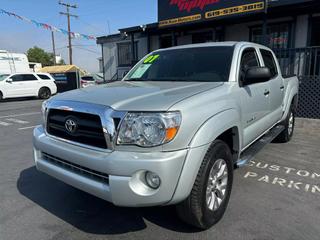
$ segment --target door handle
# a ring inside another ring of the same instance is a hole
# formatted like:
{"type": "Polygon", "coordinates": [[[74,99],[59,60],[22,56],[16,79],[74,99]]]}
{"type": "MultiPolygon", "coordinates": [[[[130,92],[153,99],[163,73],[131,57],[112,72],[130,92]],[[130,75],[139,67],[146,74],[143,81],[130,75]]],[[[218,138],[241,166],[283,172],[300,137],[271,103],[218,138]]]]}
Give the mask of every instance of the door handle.
{"type": "Polygon", "coordinates": [[[265,96],[269,96],[270,92],[271,91],[266,90],[264,93],[265,96]]]}

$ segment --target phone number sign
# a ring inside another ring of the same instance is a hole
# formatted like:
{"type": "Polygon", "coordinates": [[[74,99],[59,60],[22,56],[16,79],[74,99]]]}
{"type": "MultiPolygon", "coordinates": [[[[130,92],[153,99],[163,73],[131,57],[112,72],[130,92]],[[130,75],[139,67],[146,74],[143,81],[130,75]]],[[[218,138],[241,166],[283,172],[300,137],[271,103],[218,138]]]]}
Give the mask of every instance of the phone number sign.
{"type": "Polygon", "coordinates": [[[219,18],[260,12],[264,11],[265,7],[265,0],[158,0],[158,10],[159,26],[164,27],[173,25],[189,23],[206,21],[219,18]]]}

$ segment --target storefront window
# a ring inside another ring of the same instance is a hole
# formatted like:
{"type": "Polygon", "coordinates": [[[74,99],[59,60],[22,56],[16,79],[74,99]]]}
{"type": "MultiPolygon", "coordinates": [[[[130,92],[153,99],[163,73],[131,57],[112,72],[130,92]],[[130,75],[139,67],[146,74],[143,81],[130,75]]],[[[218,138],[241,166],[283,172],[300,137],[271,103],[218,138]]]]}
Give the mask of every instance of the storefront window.
{"type": "MultiPolygon", "coordinates": [[[[131,44],[131,43],[132,42],[128,42],[124,43],[119,43],[118,46],[118,66],[131,66],[132,64],[131,44]]],[[[137,58],[138,49],[138,45],[136,41],[135,43],[135,58],[137,58]]]]}
{"type": "MultiPolygon", "coordinates": [[[[283,48],[290,48],[291,46],[291,39],[290,34],[291,24],[289,23],[283,23],[279,24],[273,24],[268,26],[267,31],[268,37],[267,35],[268,43],[269,47],[274,49],[283,48]]],[[[263,44],[264,40],[262,34],[262,26],[258,26],[260,27],[253,27],[251,30],[251,41],[257,43],[263,44]]]]}
{"type": "Polygon", "coordinates": [[[212,42],[213,40],[213,32],[211,31],[207,31],[209,32],[200,32],[192,34],[192,43],[196,44],[197,43],[201,43],[212,42]]]}

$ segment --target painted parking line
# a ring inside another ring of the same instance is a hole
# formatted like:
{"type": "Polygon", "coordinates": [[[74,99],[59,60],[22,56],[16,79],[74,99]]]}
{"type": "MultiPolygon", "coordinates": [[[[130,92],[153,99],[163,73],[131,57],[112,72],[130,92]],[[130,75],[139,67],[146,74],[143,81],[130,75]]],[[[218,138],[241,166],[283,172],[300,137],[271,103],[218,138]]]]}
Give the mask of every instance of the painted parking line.
{"type": "Polygon", "coordinates": [[[13,118],[21,116],[25,116],[34,115],[40,114],[40,112],[31,112],[29,113],[25,113],[12,115],[2,116],[0,116],[0,119],[9,118],[13,118]]]}
{"type": "Polygon", "coordinates": [[[30,123],[27,121],[14,118],[8,118],[10,119],[5,119],[5,121],[7,121],[20,124],[26,124],[30,123]]]}
{"type": "Polygon", "coordinates": [[[26,127],[18,128],[18,130],[23,130],[32,129],[37,127],[41,125],[34,125],[36,126],[32,126],[26,127]]]}
{"type": "Polygon", "coordinates": [[[8,126],[12,125],[12,123],[8,123],[6,122],[0,121],[0,126],[8,126]]]}

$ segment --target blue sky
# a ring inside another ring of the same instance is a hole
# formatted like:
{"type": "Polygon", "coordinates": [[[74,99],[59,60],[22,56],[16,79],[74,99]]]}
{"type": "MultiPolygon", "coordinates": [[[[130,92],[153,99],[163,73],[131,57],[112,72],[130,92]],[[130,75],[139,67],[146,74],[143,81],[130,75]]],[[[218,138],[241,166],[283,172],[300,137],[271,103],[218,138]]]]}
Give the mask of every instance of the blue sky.
{"type": "MultiPolygon", "coordinates": [[[[116,33],[118,29],[157,21],[157,0],[70,0],[70,3],[79,5],[77,9],[71,9],[71,12],[79,16],[79,19],[72,19],[71,22],[72,31],[85,34],[99,36],[105,35],[111,33],[116,33]]],[[[0,14],[0,28],[1,32],[0,43],[0,49],[16,52],[25,52],[31,47],[38,46],[48,51],[52,51],[51,36],[50,31],[39,28],[32,24],[4,15],[0,14]]],[[[34,20],[52,25],[61,28],[67,29],[67,21],[66,17],[59,14],[60,11],[65,11],[64,7],[58,4],[58,0],[0,0],[0,8],[34,20]]],[[[73,55],[74,63],[87,70],[94,72],[98,71],[98,63],[97,58],[101,56],[101,49],[96,45],[95,41],[81,40],[77,39],[72,42],[75,46],[73,55]]],[[[55,35],[57,53],[61,53],[65,61],[68,62],[67,36],[57,32],[55,35]]],[[[69,2],[69,0],[64,1],[69,2]]]]}

